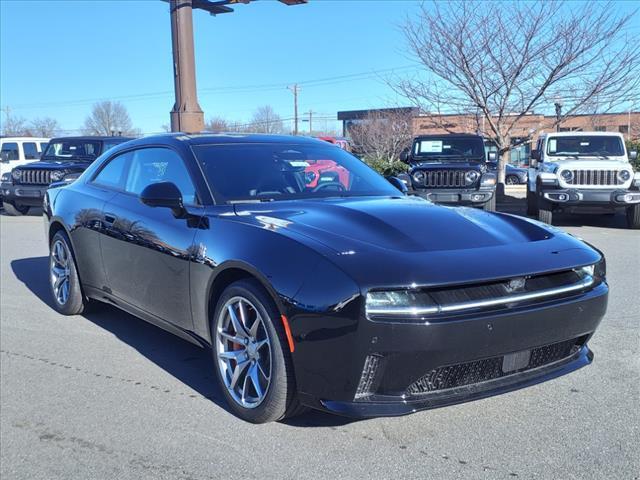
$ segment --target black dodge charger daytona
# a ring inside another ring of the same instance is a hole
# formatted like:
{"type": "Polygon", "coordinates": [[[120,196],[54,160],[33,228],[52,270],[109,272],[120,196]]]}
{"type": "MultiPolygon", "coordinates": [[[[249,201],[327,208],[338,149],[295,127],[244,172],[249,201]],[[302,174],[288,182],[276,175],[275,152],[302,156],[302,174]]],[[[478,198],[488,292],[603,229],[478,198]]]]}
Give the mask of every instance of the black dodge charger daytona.
{"type": "Polygon", "coordinates": [[[424,199],[404,195],[397,180],[387,181],[346,151],[318,140],[284,136],[176,134],[139,139],[119,145],[97,159],[73,184],[49,189],[44,201],[47,237],[50,245],[50,284],[55,306],[62,314],[81,314],[90,302],[107,302],[212,351],[217,379],[233,413],[255,423],[279,420],[310,407],[355,417],[398,415],[502,393],[554,378],[589,364],[594,356],[586,345],[606,312],[608,289],[603,255],[597,250],[555,228],[520,217],[474,209],[437,206],[424,199]]]}

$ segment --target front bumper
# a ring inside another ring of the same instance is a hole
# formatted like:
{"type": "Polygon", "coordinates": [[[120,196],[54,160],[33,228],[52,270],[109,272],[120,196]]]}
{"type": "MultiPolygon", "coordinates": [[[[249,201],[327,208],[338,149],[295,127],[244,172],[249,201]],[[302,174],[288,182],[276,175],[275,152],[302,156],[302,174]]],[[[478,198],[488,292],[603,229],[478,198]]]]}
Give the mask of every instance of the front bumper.
{"type": "Polygon", "coordinates": [[[607,206],[622,207],[640,203],[640,191],[636,190],[612,189],[546,189],[542,191],[544,199],[559,206],[607,206]]]}
{"type": "Polygon", "coordinates": [[[303,330],[308,326],[301,320],[291,324],[296,326],[294,336],[299,339],[294,356],[296,375],[301,401],[309,406],[348,416],[361,417],[400,415],[500,394],[549,380],[588,365],[594,356],[586,345],[606,312],[608,289],[607,283],[601,283],[592,290],[559,300],[545,302],[532,306],[513,308],[492,312],[470,314],[419,324],[380,322],[361,319],[353,330],[341,326],[341,331],[353,333],[334,337],[324,330],[321,336],[303,330]],[[546,363],[532,360],[538,351],[560,344],[569,345],[570,349],[546,363]],[[416,393],[415,386],[435,375],[442,386],[416,393]],[[480,365],[491,364],[499,370],[492,377],[480,375],[480,365]],[[507,359],[520,358],[527,352],[529,356],[526,364],[508,367],[507,359]],[[466,380],[447,384],[447,375],[455,375],[466,380]],[[372,369],[370,360],[371,356],[377,359],[372,369]],[[313,342],[303,341],[317,337],[319,341],[313,342]],[[368,383],[363,392],[363,379],[368,383]]]}
{"type": "Polygon", "coordinates": [[[481,205],[491,200],[495,193],[494,189],[430,189],[419,189],[414,187],[413,193],[429,200],[435,203],[448,204],[471,205],[481,205]]]}
{"type": "Polygon", "coordinates": [[[43,199],[49,185],[18,185],[10,183],[1,183],[0,188],[3,201],[12,203],[18,205],[38,207],[42,205],[43,199]]]}

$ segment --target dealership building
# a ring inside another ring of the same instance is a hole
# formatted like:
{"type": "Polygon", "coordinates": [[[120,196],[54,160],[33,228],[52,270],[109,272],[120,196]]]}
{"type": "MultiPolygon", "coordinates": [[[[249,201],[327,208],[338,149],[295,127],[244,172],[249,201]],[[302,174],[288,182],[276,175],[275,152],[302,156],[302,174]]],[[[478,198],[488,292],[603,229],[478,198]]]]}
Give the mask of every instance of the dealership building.
{"type": "MultiPolygon", "coordinates": [[[[485,123],[482,116],[466,114],[434,114],[424,113],[414,107],[400,107],[380,109],[345,111],[338,112],[338,120],[342,121],[343,135],[349,137],[350,127],[366,121],[371,116],[382,117],[386,114],[393,115],[401,114],[413,116],[413,127],[414,135],[429,134],[464,133],[477,133],[490,135],[489,127],[485,123]]],[[[559,127],[559,131],[586,131],[615,132],[622,133],[626,139],[635,140],[640,139],[640,112],[625,112],[622,113],[588,114],[572,115],[563,120],[559,127]]],[[[512,131],[511,143],[516,144],[530,137],[531,142],[515,147],[510,153],[510,162],[517,164],[523,163],[530,155],[531,143],[535,144],[539,134],[555,130],[556,116],[531,113],[524,116],[517,121],[512,131]]]]}

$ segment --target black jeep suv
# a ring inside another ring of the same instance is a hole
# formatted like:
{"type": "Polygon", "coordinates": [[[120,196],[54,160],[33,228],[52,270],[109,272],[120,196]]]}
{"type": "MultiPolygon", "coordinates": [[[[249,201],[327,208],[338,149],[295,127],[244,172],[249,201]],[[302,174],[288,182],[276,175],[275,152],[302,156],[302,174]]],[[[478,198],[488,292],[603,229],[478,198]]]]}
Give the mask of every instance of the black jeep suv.
{"type": "Polygon", "coordinates": [[[410,166],[407,178],[404,179],[411,193],[424,197],[437,203],[477,206],[489,211],[495,211],[496,174],[490,172],[487,163],[487,155],[494,157],[495,153],[486,153],[482,136],[466,134],[448,134],[446,135],[426,135],[415,137],[411,150],[407,149],[402,155],[402,160],[410,166]]]}
{"type": "Polygon", "coordinates": [[[12,215],[21,215],[26,213],[31,206],[42,206],[44,194],[51,183],[62,181],[70,181],[77,177],[100,155],[114,146],[132,139],[131,138],[116,136],[83,136],[81,137],[65,137],[55,138],[50,141],[39,161],[19,166],[13,169],[10,176],[3,176],[2,183],[0,187],[3,195],[3,204],[6,212],[12,215]]]}

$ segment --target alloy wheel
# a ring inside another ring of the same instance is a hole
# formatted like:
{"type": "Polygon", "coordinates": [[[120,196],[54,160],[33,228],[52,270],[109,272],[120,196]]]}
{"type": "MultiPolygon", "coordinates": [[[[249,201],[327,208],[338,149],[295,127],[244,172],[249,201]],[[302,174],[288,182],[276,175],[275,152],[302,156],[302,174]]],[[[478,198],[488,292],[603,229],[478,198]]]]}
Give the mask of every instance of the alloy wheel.
{"type": "Polygon", "coordinates": [[[255,306],[245,298],[237,296],[228,300],[220,310],[216,325],[216,354],[218,367],[227,390],[236,403],[245,408],[255,408],[263,401],[267,394],[271,379],[272,367],[272,358],[271,345],[263,317],[255,306]]]}
{"type": "Polygon", "coordinates": [[[69,297],[70,287],[70,266],[71,258],[69,250],[65,242],[58,239],[53,244],[51,249],[50,274],[50,279],[56,301],[61,305],[65,305],[69,297]]]}

